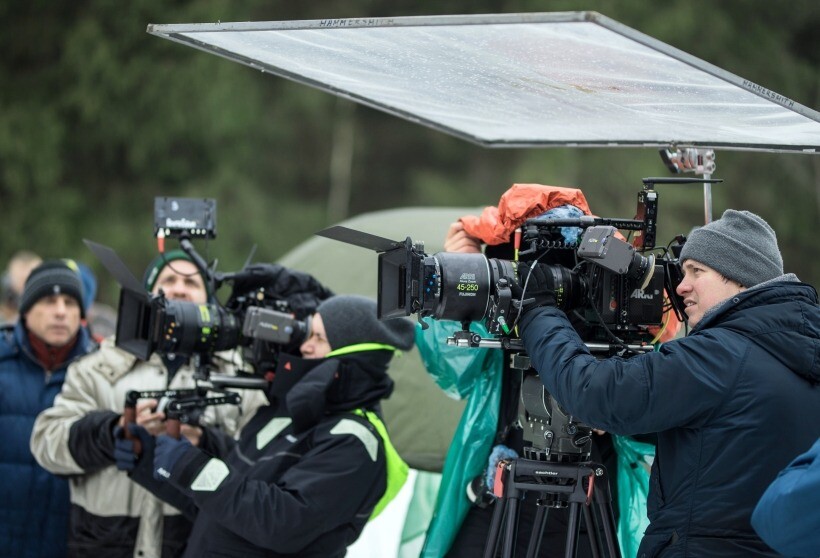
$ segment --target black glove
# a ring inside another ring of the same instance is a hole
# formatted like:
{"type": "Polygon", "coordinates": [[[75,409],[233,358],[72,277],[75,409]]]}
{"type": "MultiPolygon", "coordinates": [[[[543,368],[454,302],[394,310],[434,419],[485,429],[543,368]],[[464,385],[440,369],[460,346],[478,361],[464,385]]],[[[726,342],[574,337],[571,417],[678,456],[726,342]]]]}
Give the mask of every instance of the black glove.
{"type": "MultiPolygon", "coordinates": [[[[122,427],[118,426],[114,428],[114,455],[117,468],[124,471],[133,471],[140,457],[134,450],[134,443],[133,439],[125,439],[122,427]]],[[[128,424],[129,431],[140,440],[142,449],[142,455],[148,454],[151,459],[153,453],[154,439],[146,429],[135,424],[128,424]]]]}
{"type": "Polygon", "coordinates": [[[553,282],[549,267],[545,264],[536,264],[533,268],[530,263],[520,262],[517,269],[518,273],[517,280],[510,280],[510,288],[514,299],[519,301],[523,300],[520,312],[522,314],[533,308],[544,306],[555,306],[557,302],[555,293],[552,288],[553,282]]]}
{"type": "Polygon", "coordinates": [[[154,460],[153,465],[154,471],[153,475],[155,479],[161,481],[166,480],[170,477],[174,467],[179,459],[193,446],[184,436],[180,439],[176,439],[164,434],[156,437],[156,443],[154,447],[154,460]]]}

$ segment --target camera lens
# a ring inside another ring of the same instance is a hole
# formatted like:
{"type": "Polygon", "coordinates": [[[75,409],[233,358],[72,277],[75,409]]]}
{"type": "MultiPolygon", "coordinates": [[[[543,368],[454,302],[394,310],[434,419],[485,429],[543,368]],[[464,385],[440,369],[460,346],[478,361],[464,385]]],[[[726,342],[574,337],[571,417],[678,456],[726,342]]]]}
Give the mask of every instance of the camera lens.
{"type": "Polygon", "coordinates": [[[582,306],[586,298],[587,291],[586,284],[581,275],[561,265],[545,265],[548,271],[547,276],[551,283],[551,288],[555,294],[557,307],[563,310],[570,310],[582,306]]]}
{"type": "Polygon", "coordinates": [[[460,321],[477,321],[482,319],[488,307],[491,285],[491,272],[488,260],[483,254],[468,254],[443,252],[432,256],[432,262],[428,262],[426,266],[431,272],[427,287],[431,281],[438,286],[439,297],[429,297],[425,306],[436,319],[444,319],[460,321]]]}
{"type": "Polygon", "coordinates": [[[194,353],[224,350],[235,347],[239,341],[240,329],[238,322],[234,316],[216,304],[201,304],[163,299],[158,299],[162,305],[157,314],[157,321],[153,329],[157,345],[157,351],[161,354],[174,353],[184,355],[189,355],[194,353]]]}

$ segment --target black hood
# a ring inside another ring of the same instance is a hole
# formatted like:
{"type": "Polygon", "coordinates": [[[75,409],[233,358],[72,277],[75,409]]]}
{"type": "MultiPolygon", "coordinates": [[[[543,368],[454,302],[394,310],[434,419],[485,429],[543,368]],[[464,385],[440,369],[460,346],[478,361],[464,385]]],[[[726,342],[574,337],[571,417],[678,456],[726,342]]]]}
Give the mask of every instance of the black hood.
{"type": "Polygon", "coordinates": [[[293,418],[295,430],[300,431],[314,425],[325,414],[347,411],[359,408],[373,408],[392,393],[394,383],[386,373],[388,364],[392,356],[392,351],[370,351],[323,359],[305,359],[283,354],[267,395],[273,405],[284,404],[288,414],[293,418]]]}

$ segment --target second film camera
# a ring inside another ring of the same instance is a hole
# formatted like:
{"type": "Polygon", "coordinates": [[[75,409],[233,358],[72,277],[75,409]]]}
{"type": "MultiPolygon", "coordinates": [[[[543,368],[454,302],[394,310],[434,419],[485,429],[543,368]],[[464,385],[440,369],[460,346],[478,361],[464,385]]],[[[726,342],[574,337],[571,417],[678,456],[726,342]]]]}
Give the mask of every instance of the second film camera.
{"type": "Polygon", "coordinates": [[[263,377],[265,373],[276,368],[277,358],[281,352],[295,352],[307,335],[307,320],[321,301],[332,294],[310,275],[272,264],[248,264],[239,272],[222,273],[210,268],[193,246],[191,238],[215,238],[215,201],[210,199],[170,198],[156,198],[154,235],[159,239],[178,238],[181,247],[198,269],[211,293],[215,293],[225,284],[233,287],[223,305],[215,297],[203,304],[168,299],[161,291],[157,296],[147,292],[142,284],[134,278],[110,248],[89,241],[85,242],[122,286],[120,297],[116,330],[116,345],[146,361],[153,353],[179,355],[185,357],[195,356],[207,366],[207,360],[214,352],[231,349],[241,349],[243,362],[252,368],[253,376],[263,377]]]}

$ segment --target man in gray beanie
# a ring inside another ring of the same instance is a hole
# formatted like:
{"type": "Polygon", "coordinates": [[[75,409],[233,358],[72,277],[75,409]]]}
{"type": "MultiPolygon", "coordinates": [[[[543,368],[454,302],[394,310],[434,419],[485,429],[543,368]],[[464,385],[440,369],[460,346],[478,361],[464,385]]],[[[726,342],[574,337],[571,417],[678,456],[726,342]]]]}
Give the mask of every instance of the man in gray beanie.
{"type": "Polygon", "coordinates": [[[399,491],[408,474],[408,468],[395,451],[380,416],[380,401],[390,395],[394,384],[385,372],[396,350],[414,347],[414,324],[403,318],[379,321],[376,301],[357,295],[340,295],[323,300],[310,320],[310,334],[300,347],[304,359],[282,353],[268,391],[270,405],[260,408],[228,451],[208,454],[182,440],[157,436],[153,465],[155,478],[169,484],[198,508],[185,558],[216,554],[227,557],[261,556],[341,558],[364,527],[399,491]]]}
{"type": "Polygon", "coordinates": [[[82,285],[77,264],[72,260],[49,260],[34,268],[28,276],[19,300],[19,319],[15,325],[0,328],[0,431],[3,437],[3,450],[0,454],[0,467],[4,471],[0,481],[0,556],[59,557],[67,556],[66,544],[69,516],[69,491],[66,479],[56,477],[38,465],[29,448],[29,441],[38,413],[51,406],[63,384],[68,366],[95,347],[83,323],[82,285]]]}
{"type": "Polygon", "coordinates": [[[702,227],[693,229],[683,247],[680,257],[684,272],[693,278],[704,266],[718,273],[725,280],[702,289],[694,285],[689,293],[689,283],[685,281],[682,289],[690,295],[685,301],[689,326],[694,327],[706,313],[733,295],[746,289],[777,278],[783,275],[783,264],[774,230],[760,217],[750,212],[728,209],[721,218],[702,227]]]}
{"type": "MultiPolygon", "coordinates": [[[[629,435],[656,432],[659,441],[651,475],[648,503],[649,524],[637,555],[670,558],[697,556],[745,557],[778,555],[757,536],[750,522],[753,509],[769,483],[797,455],[807,450],[820,435],[820,314],[816,289],[784,271],[774,231],[761,217],[747,211],[727,210],[720,219],[692,231],[680,254],[684,276],[676,291],[683,298],[691,331],[687,337],[663,344],[655,350],[626,358],[596,358],[589,351],[563,311],[553,306],[526,308],[519,324],[524,346],[545,387],[567,411],[585,423],[614,434],[629,435]]],[[[538,284],[538,274],[532,274],[529,287],[538,292],[550,287],[538,284]]]]}
{"type": "Polygon", "coordinates": [[[705,264],[744,287],[748,288],[783,275],[783,262],[777,243],[775,231],[759,216],[751,212],[727,209],[721,218],[702,227],[693,229],[683,247],[680,258],[681,262],[693,259],[705,264]]]}

